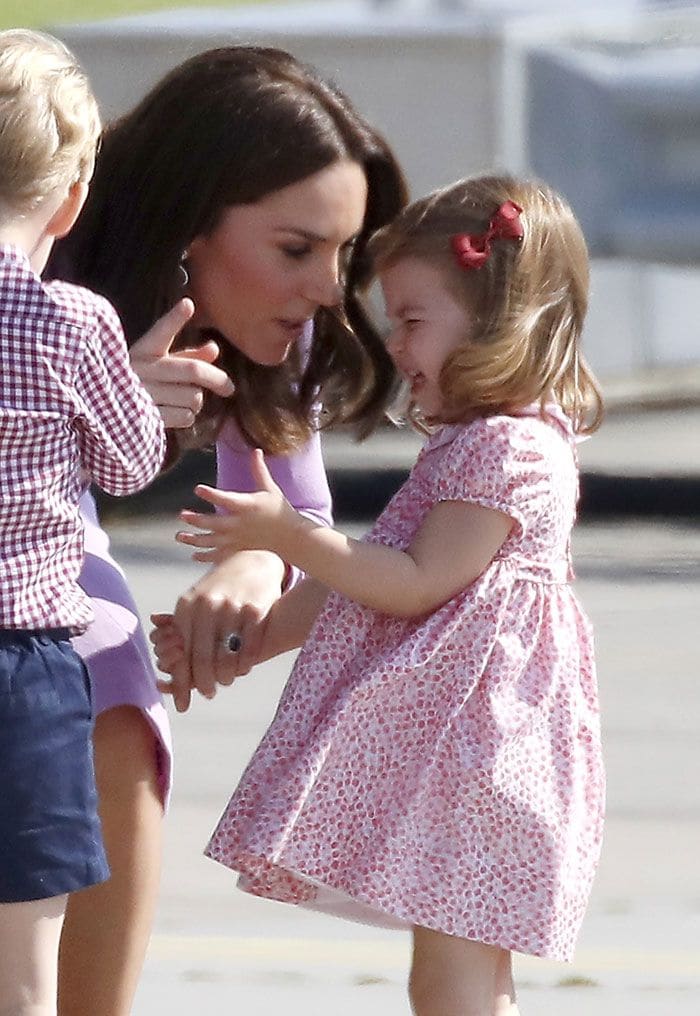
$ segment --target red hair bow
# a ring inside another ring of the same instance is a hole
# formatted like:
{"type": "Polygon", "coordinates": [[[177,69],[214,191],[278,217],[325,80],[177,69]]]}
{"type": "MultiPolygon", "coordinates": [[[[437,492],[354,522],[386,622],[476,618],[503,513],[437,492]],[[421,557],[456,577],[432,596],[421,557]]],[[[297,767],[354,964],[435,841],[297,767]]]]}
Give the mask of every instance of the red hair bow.
{"type": "Polygon", "coordinates": [[[509,199],[499,207],[490,220],[486,231],[482,234],[466,233],[453,235],[451,241],[458,262],[464,269],[479,269],[490,256],[491,241],[495,239],[506,239],[521,240],[524,235],[524,230],[520,217],[523,209],[509,199]]]}

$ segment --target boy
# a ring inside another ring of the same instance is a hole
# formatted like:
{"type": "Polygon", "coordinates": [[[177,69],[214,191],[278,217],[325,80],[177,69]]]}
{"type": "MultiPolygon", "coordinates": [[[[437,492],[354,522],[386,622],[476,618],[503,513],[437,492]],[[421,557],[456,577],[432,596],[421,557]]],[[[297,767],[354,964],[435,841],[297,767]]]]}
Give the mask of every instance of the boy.
{"type": "Polygon", "coordinates": [[[0,801],[0,1009],[35,1016],[55,1014],[58,943],[68,893],[109,877],[97,813],[91,743],[90,680],[68,638],[86,628],[92,618],[88,602],[77,582],[84,552],[77,504],[83,484],[91,479],[112,495],[128,494],[147,485],[160,470],[165,447],[164,430],[158,411],[129,366],[126,345],[116,313],[106,300],[80,287],[39,279],[55,239],[69,232],[86,199],[100,128],[97,106],[85,76],[68,50],[56,40],[33,31],[0,31],[0,770],[4,777],[0,801]]]}

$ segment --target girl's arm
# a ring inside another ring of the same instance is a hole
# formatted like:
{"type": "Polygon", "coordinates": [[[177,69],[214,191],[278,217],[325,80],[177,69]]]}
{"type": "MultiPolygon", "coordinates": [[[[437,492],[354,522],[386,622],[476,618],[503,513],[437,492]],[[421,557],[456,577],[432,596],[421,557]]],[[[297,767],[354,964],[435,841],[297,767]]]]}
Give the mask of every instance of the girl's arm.
{"type": "MultiPolygon", "coordinates": [[[[172,692],[177,710],[186,711],[194,688],[209,699],[216,694],[217,686],[230,684],[234,678],[248,672],[261,657],[264,622],[269,610],[282,593],[300,579],[299,569],[288,567],[288,560],[267,549],[243,550],[218,557],[215,567],[179,597],[172,618],[180,634],[177,639],[168,639],[168,648],[160,659],[161,668],[172,675],[172,692]],[[223,648],[223,638],[230,632],[238,632],[242,641],[241,651],[233,655],[223,648]]],[[[323,463],[319,434],[314,434],[305,447],[288,456],[271,457],[268,461],[269,470],[288,500],[306,517],[323,526],[331,523],[331,499],[323,463]]],[[[258,480],[251,470],[251,450],[230,425],[224,432],[217,446],[217,483],[221,488],[255,492],[258,480]]],[[[155,631],[153,640],[166,641],[163,631],[155,631]]]]}
{"type": "Polygon", "coordinates": [[[197,560],[214,561],[237,549],[265,547],[306,571],[319,582],[366,606],[397,616],[416,616],[432,611],[471,583],[488,566],[508,536],[515,521],[503,512],[464,501],[441,501],[429,511],[410,547],[405,551],[356,540],[301,516],[292,508],[270,476],[259,450],[254,455],[253,466],[260,490],[252,494],[229,494],[206,487],[195,488],[198,494],[213,505],[225,509],[229,514],[215,516],[183,511],[181,518],[202,531],[198,533],[184,532],[178,534],[179,541],[203,549],[193,555],[197,560]]]}
{"type": "Polygon", "coordinates": [[[291,590],[274,603],[270,611],[265,625],[258,663],[300,647],[306,639],[329,594],[329,589],[315,579],[306,577],[291,590]]]}

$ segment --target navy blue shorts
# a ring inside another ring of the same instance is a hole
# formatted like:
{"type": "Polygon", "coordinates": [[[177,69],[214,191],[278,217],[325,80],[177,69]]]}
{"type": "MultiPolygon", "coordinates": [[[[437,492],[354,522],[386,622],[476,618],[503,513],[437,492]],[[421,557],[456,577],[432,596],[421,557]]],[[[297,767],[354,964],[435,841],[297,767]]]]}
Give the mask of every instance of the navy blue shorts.
{"type": "Polygon", "coordinates": [[[67,631],[31,632],[0,630],[0,902],[16,902],[50,898],[103,881],[109,876],[98,813],[92,747],[93,720],[89,679],[85,666],[69,642],[67,631]]]}

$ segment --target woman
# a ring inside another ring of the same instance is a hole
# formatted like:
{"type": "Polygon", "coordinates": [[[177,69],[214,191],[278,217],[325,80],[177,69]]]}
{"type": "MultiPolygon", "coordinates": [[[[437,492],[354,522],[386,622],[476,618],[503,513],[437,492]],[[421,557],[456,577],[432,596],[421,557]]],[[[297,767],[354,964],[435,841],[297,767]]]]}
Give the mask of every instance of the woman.
{"type": "MultiPolygon", "coordinates": [[[[59,253],[55,271],[106,294],[119,309],[128,337],[142,336],[173,304],[175,309],[132,349],[132,360],[170,423],[186,427],[172,432],[171,450],[217,440],[219,484],[241,490],[252,485],[247,464],[249,446],[261,446],[278,481],[297,508],[329,520],[329,499],[317,431],[319,425],[349,421],[365,434],[380,417],[394,379],[392,366],[355,293],[366,280],[365,242],[372,232],[393,217],[407,200],[403,177],[387,144],[354,110],[347,99],[284,51],[252,47],[230,47],[198,55],[169,74],[136,108],[107,130],[84,216],[59,253]],[[182,323],[179,346],[202,353],[172,353],[169,339],[182,323]],[[235,394],[227,394],[220,368],[234,382],[235,394]]],[[[87,503],[88,549],[84,586],[96,601],[100,619],[79,646],[94,678],[96,706],[95,754],[103,827],[113,877],[103,887],[78,894],[68,910],[62,942],[59,1002],[60,1016],[77,1016],[87,996],[100,1016],[128,1016],[150,931],[158,884],[160,821],[169,783],[167,722],[126,585],[87,503]]],[[[220,676],[223,684],[248,669],[256,654],[255,625],[294,576],[282,560],[266,552],[244,552],[208,574],[178,601],[174,615],[187,647],[186,661],[173,678],[176,708],[186,710],[193,687],[211,698],[220,676]],[[230,648],[242,644],[233,669],[230,648]]]]}

